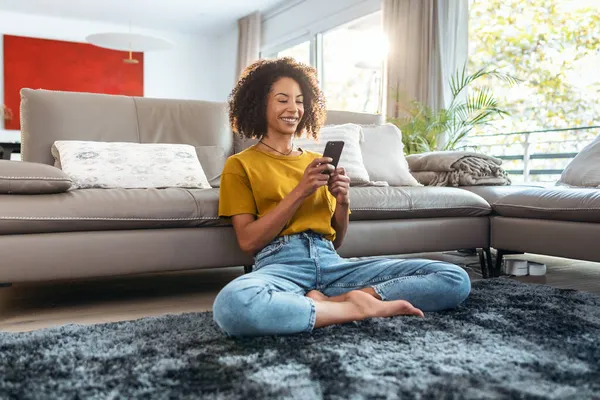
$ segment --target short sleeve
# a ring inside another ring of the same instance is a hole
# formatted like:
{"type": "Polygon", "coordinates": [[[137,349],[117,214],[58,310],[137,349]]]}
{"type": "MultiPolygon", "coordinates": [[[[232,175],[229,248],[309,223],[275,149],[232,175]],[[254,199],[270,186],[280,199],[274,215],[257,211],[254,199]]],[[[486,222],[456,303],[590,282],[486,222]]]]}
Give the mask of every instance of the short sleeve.
{"type": "Polygon", "coordinates": [[[257,209],[251,186],[248,178],[239,160],[230,158],[226,162],[221,177],[219,201],[219,217],[229,217],[241,214],[250,214],[257,215],[257,209]]]}

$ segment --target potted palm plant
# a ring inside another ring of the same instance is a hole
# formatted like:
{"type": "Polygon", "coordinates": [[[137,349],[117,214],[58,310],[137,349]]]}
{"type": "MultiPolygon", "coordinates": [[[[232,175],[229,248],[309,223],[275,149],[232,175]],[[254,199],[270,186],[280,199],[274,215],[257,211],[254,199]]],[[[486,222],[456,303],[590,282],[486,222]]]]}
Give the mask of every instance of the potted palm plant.
{"type": "Polygon", "coordinates": [[[504,80],[512,84],[517,84],[520,80],[507,74],[494,70],[483,68],[471,74],[467,73],[466,63],[461,70],[456,72],[451,78],[449,83],[452,96],[452,100],[448,108],[435,110],[428,106],[413,100],[397,101],[398,113],[403,115],[397,118],[388,118],[388,121],[397,126],[402,132],[405,154],[411,154],[442,150],[454,150],[465,148],[463,141],[476,127],[487,125],[496,118],[509,115],[508,111],[500,107],[496,98],[489,88],[475,88],[467,94],[467,90],[472,83],[484,77],[492,77],[504,80]],[[442,147],[438,146],[442,134],[446,139],[442,147]]]}

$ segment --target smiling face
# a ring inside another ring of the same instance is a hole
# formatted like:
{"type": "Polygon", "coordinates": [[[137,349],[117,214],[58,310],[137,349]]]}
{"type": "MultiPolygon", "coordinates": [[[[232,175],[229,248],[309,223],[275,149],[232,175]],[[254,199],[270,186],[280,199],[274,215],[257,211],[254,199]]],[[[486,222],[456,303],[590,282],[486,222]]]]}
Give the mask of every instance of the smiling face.
{"type": "Polygon", "coordinates": [[[294,135],[301,120],[304,114],[304,110],[303,95],[300,86],[294,79],[287,77],[282,77],[273,83],[268,96],[266,111],[267,127],[267,134],[273,134],[294,135]]]}

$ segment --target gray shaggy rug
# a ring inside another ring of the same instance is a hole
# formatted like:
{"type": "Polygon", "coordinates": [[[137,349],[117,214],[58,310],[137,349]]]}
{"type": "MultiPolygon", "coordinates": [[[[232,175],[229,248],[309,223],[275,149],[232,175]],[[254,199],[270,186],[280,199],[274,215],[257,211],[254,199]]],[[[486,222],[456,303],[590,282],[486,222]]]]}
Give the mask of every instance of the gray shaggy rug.
{"type": "Polygon", "coordinates": [[[507,278],[474,282],[472,296],[457,310],[427,314],[425,318],[391,318],[370,320],[322,329],[296,336],[235,339],[224,337],[213,322],[211,313],[195,313],[147,318],[135,321],[86,326],[72,325],[19,334],[0,333],[0,397],[13,399],[80,399],[84,398],[121,399],[145,398],[152,399],[398,399],[509,398],[513,399],[568,398],[600,398],[600,298],[587,293],[519,283],[507,278]]]}

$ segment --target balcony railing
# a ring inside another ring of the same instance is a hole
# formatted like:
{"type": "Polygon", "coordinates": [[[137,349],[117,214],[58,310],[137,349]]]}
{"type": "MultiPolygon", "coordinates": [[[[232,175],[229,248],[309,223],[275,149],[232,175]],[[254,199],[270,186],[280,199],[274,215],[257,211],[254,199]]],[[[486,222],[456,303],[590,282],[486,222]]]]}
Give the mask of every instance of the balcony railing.
{"type": "Polygon", "coordinates": [[[480,152],[491,155],[504,160],[503,166],[515,183],[525,183],[552,184],[556,183],[565,167],[580,151],[600,134],[600,126],[579,127],[491,134],[480,134],[469,136],[466,145],[480,152]]]}

